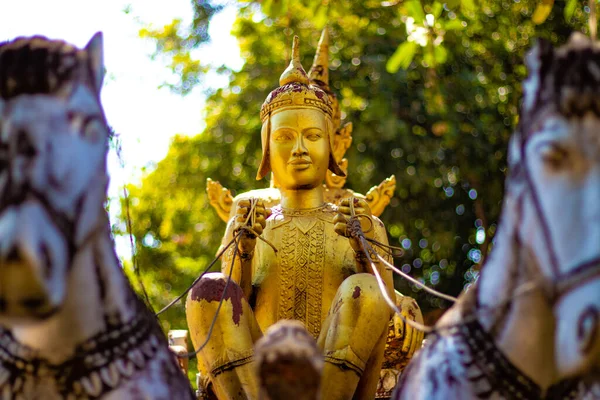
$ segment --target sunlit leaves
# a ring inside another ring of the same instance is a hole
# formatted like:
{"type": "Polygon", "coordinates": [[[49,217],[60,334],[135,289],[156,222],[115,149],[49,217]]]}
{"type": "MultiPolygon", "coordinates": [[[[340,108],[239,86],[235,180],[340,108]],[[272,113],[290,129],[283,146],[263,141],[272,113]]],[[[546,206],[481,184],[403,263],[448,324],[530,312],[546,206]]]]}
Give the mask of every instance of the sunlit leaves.
{"type": "Polygon", "coordinates": [[[418,47],[417,43],[412,41],[408,41],[403,43],[398,47],[394,53],[388,60],[386,64],[386,71],[389,73],[396,73],[400,68],[407,69],[410,65],[413,59],[415,54],[418,47]]]}
{"type": "Polygon", "coordinates": [[[264,14],[272,18],[278,17],[288,12],[288,5],[290,0],[262,0],[261,7],[264,14]]]}
{"type": "Polygon", "coordinates": [[[567,0],[566,5],[564,9],[564,17],[567,22],[570,22],[575,10],[578,4],[578,0],[567,0]]]}
{"type": "Polygon", "coordinates": [[[404,7],[406,11],[406,15],[414,19],[415,23],[420,24],[424,22],[425,18],[425,14],[420,0],[409,0],[404,2],[404,7]]]}
{"type": "MultiPolygon", "coordinates": [[[[278,85],[279,74],[285,69],[292,35],[300,35],[303,67],[309,69],[324,17],[328,20],[331,37],[330,85],[341,101],[344,121],[354,123],[352,147],[348,150],[349,170],[348,187],[363,193],[393,173],[398,181],[396,195],[382,216],[393,245],[407,246],[397,265],[410,269],[410,274],[455,296],[474,275],[494,233],[502,199],[507,140],[516,123],[522,80],[527,74],[522,58],[537,35],[556,43],[564,43],[572,30],[587,26],[587,13],[573,0],[555,3],[543,25],[534,25],[531,15],[541,0],[458,0],[443,2],[435,0],[388,2],[388,8],[379,0],[358,1],[288,0],[287,5],[271,3],[268,14],[261,0],[238,3],[238,18],[233,29],[245,64],[238,72],[223,67],[220,71],[229,75],[230,85],[211,94],[203,113],[207,128],[194,137],[176,137],[166,158],[146,174],[140,185],[131,189],[132,221],[141,267],[155,305],[161,305],[185,288],[216,253],[225,226],[208,203],[205,191],[206,177],[214,178],[237,193],[269,185],[253,180],[261,155],[259,109],[267,94],[278,85]],[[408,19],[423,30],[423,46],[409,38],[408,19]],[[572,16],[566,25],[563,15],[572,16]]],[[[157,44],[157,55],[172,60],[171,67],[190,77],[190,85],[194,85],[208,61],[190,56],[190,50],[205,37],[201,32],[175,22],[163,28],[148,28],[146,35],[157,44]]],[[[396,286],[407,294],[415,295],[423,309],[444,306],[399,279],[396,286]]],[[[163,320],[171,327],[186,327],[181,305],[163,320]]],[[[210,2],[196,2],[195,6],[209,11],[210,2]]]]}
{"type": "Polygon", "coordinates": [[[541,24],[546,21],[552,10],[553,5],[555,0],[541,0],[534,11],[532,17],[532,21],[536,24],[541,24]]]}

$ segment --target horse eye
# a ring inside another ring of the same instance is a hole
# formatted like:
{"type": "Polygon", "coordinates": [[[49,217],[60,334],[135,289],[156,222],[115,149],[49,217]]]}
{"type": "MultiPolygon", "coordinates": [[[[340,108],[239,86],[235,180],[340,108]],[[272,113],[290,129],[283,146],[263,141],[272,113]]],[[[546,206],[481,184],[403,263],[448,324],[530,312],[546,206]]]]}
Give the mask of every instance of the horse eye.
{"type": "Polygon", "coordinates": [[[97,141],[106,130],[105,125],[101,123],[101,121],[97,118],[92,118],[87,121],[84,126],[81,134],[83,138],[93,141],[97,141]]]}
{"type": "Polygon", "coordinates": [[[568,157],[568,153],[566,149],[560,145],[554,144],[546,146],[542,149],[542,158],[544,162],[553,168],[560,168],[566,161],[568,157]]]}

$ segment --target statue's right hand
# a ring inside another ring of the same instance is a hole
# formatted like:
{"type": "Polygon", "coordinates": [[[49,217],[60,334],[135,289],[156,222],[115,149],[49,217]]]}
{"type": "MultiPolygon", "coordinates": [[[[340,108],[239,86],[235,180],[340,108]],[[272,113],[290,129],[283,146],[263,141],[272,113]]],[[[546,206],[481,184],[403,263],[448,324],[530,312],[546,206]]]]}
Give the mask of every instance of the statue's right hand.
{"type": "Polygon", "coordinates": [[[253,217],[250,214],[252,207],[251,199],[242,199],[237,203],[234,224],[234,236],[241,230],[243,231],[239,239],[238,249],[242,255],[252,253],[256,244],[256,236],[261,235],[266,225],[266,219],[270,216],[271,212],[270,209],[265,207],[263,201],[258,200],[254,208],[253,217]]]}

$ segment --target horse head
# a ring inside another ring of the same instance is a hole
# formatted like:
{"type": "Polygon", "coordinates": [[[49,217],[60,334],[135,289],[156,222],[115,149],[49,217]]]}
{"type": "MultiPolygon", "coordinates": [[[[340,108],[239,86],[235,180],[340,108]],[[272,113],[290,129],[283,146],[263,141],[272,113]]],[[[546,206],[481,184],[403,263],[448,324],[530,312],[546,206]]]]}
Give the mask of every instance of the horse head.
{"type": "Polygon", "coordinates": [[[515,200],[514,226],[518,226],[516,238],[524,251],[526,269],[542,288],[555,319],[555,353],[557,373],[561,377],[581,374],[600,367],[600,45],[579,34],[574,34],[568,43],[557,49],[542,41],[538,42],[526,59],[530,77],[524,82],[524,96],[519,127],[511,140],[509,151],[510,176],[507,181],[507,195],[515,200]]]}
{"type": "Polygon", "coordinates": [[[5,324],[49,317],[60,308],[66,294],[67,278],[75,256],[100,229],[107,229],[108,223],[103,205],[107,181],[105,162],[109,133],[99,96],[104,72],[103,63],[102,36],[98,32],[84,49],[78,49],[62,41],[52,41],[43,37],[23,38],[0,45],[0,320],[5,324]]]}

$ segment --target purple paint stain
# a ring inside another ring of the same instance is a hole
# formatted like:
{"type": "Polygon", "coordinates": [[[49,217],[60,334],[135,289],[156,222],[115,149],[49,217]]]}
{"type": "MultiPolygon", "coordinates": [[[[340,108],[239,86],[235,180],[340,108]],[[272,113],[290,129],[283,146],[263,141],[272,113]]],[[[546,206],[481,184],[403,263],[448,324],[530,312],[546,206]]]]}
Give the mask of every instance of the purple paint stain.
{"type": "MultiPolygon", "coordinates": [[[[191,296],[194,301],[204,300],[208,302],[219,302],[223,294],[227,282],[226,279],[209,279],[205,278],[200,280],[192,289],[191,296]]],[[[228,300],[232,303],[233,318],[233,322],[239,326],[240,318],[242,314],[242,303],[243,293],[240,287],[235,282],[231,281],[227,287],[224,298],[224,302],[228,300]]]]}
{"type": "Polygon", "coordinates": [[[355,299],[359,298],[361,294],[361,288],[359,286],[355,286],[354,291],[352,297],[355,299]]]}

